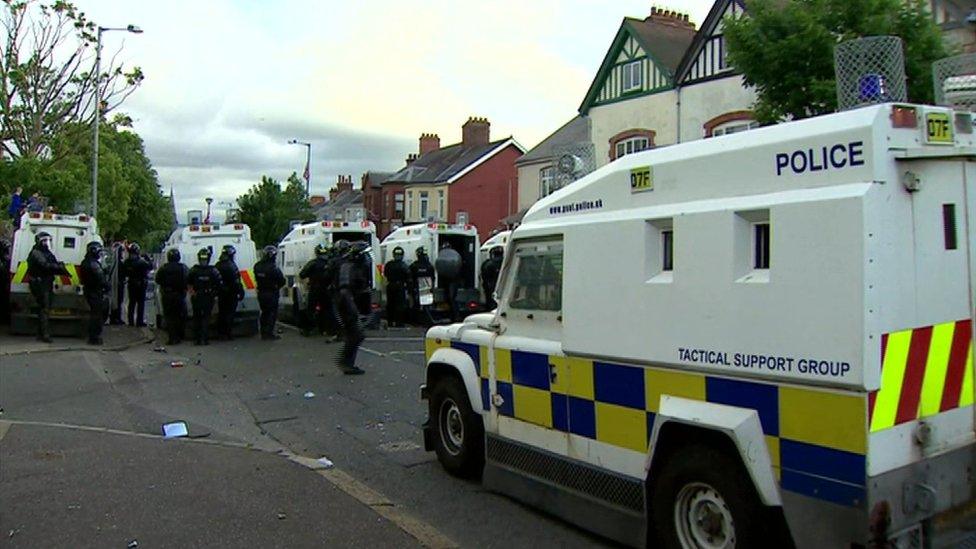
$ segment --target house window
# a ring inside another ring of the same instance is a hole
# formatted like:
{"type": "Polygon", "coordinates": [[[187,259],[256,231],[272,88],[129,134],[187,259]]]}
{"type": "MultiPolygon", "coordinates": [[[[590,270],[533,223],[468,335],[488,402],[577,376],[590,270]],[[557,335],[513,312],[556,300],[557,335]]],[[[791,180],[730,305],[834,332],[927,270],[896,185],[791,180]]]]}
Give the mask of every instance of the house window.
{"type": "Polygon", "coordinates": [[[645,150],[649,148],[649,140],[645,137],[634,137],[619,142],[616,144],[615,153],[615,158],[619,158],[626,155],[645,150]]]}
{"type": "Polygon", "coordinates": [[[446,219],[445,198],[445,194],[444,190],[438,190],[438,219],[442,220],[446,219]]]}
{"type": "Polygon", "coordinates": [[[419,191],[420,199],[420,220],[427,220],[428,214],[428,207],[429,199],[427,191],[419,191]]]}
{"type": "Polygon", "coordinates": [[[641,129],[630,129],[619,133],[609,139],[609,143],[610,147],[609,154],[611,161],[626,155],[652,148],[654,147],[654,142],[655,132],[651,130],[641,129]]]}
{"type": "Polygon", "coordinates": [[[627,92],[640,89],[642,85],[641,61],[634,61],[623,66],[623,92],[627,92]]]}
{"type": "Polygon", "coordinates": [[[400,192],[395,194],[395,201],[394,218],[399,219],[404,219],[404,193],[400,192]]]}
{"type": "Polygon", "coordinates": [[[551,194],[555,189],[553,188],[555,183],[555,168],[551,166],[540,169],[540,192],[539,196],[540,198],[551,194]]]}
{"type": "Polygon", "coordinates": [[[711,135],[716,136],[726,135],[745,131],[759,127],[759,123],[753,120],[744,120],[742,121],[737,121],[725,123],[714,128],[711,135]]]}
{"type": "Polygon", "coordinates": [[[708,137],[732,134],[752,129],[759,127],[759,123],[755,121],[753,113],[747,110],[735,111],[726,113],[711,119],[703,124],[704,137],[708,137]]]}
{"type": "Polygon", "coordinates": [[[407,191],[406,208],[406,214],[405,219],[413,219],[412,210],[413,212],[413,191],[407,191]]]}

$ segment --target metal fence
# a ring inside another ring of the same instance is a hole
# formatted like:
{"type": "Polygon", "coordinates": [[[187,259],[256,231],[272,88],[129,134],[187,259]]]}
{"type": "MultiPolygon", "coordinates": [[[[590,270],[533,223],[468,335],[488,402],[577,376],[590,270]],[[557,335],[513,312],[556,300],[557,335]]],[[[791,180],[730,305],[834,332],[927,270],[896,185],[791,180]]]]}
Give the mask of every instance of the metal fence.
{"type": "Polygon", "coordinates": [[[870,104],[907,101],[907,93],[904,57],[901,39],[893,36],[871,36],[839,43],[835,49],[835,68],[838,104],[838,110],[846,110],[870,104]]]}
{"type": "Polygon", "coordinates": [[[936,104],[971,111],[976,111],[976,53],[967,53],[942,59],[933,63],[933,82],[936,104]]]}
{"type": "Polygon", "coordinates": [[[567,185],[595,170],[595,156],[593,143],[588,142],[569,143],[552,147],[555,160],[555,172],[551,188],[544,194],[548,194],[567,185]]]}

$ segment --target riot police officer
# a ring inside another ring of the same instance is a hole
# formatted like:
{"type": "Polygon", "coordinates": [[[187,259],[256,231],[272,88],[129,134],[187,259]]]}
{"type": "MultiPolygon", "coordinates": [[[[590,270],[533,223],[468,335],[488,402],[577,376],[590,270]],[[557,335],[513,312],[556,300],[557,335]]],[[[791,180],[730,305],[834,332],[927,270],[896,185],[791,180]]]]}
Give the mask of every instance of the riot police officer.
{"type": "Polygon", "coordinates": [[[210,265],[211,253],[209,249],[203,248],[197,253],[198,263],[189,270],[187,283],[191,293],[191,302],[193,310],[193,326],[195,345],[209,345],[209,323],[215,300],[221,289],[222,283],[222,278],[219,272],[214,266],[210,265]]]}
{"type": "Polygon", "coordinates": [[[49,323],[49,313],[53,291],[54,277],[58,275],[69,275],[63,263],[58,261],[50,248],[52,239],[49,233],[42,231],[35,236],[35,244],[28,256],[27,263],[27,273],[29,277],[29,289],[38,306],[38,339],[44,342],[51,342],[49,323]]]}
{"type": "Polygon", "coordinates": [[[265,340],[276,340],[281,338],[274,332],[277,318],[279,297],[281,288],[285,286],[286,282],[283,274],[276,264],[277,247],[270,245],[264,248],[263,252],[264,256],[254,266],[259,306],[261,311],[260,316],[261,337],[265,340]]]}
{"type": "Polygon", "coordinates": [[[112,246],[110,268],[113,291],[110,297],[110,305],[111,309],[109,322],[113,325],[123,325],[122,309],[125,298],[125,280],[124,263],[126,246],[121,242],[116,241],[112,246]]]}
{"type": "Polygon", "coordinates": [[[386,280],[386,305],[388,322],[390,327],[403,326],[405,322],[406,301],[407,297],[406,293],[410,283],[410,272],[407,265],[403,259],[405,250],[399,246],[393,249],[393,258],[385,264],[383,273],[386,280]]]}
{"type": "Polygon", "coordinates": [[[334,282],[335,261],[334,250],[325,244],[318,244],[315,249],[315,257],[306,264],[299,273],[299,277],[309,281],[309,294],[307,302],[307,322],[320,332],[331,336],[336,334],[337,330],[332,294],[334,282]]]}
{"type": "Polygon", "coordinates": [[[111,286],[108,272],[102,262],[104,248],[100,242],[90,242],[86,248],[86,254],[81,265],[80,276],[83,287],[83,294],[89,307],[88,332],[88,344],[99,345],[103,344],[102,335],[103,325],[107,317],[109,304],[108,296],[111,286]]]}
{"type": "Polygon", "coordinates": [[[167,261],[157,272],[155,279],[161,295],[164,320],[168,336],[167,344],[172,345],[181,343],[184,336],[186,311],[185,298],[188,282],[189,270],[181,261],[181,255],[178,249],[172,248],[166,253],[167,261]]]}
{"type": "Polygon", "coordinates": [[[481,276],[482,286],[485,292],[485,303],[488,310],[492,310],[496,308],[497,304],[494,298],[494,293],[496,289],[504,252],[503,246],[494,246],[489,252],[489,259],[482,264],[481,271],[481,276]]]}
{"type": "Polygon", "coordinates": [[[421,311],[426,310],[420,303],[421,290],[421,286],[426,286],[423,291],[431,291],[433,282],[435,275],[435,270],[426,253],[426,251],[423,247],[419,247],[415,252],[416,258],[410,265],[412,309],[414,318],[419,322],[431,321],[428,313],[427,318],[422,318],[421,311]]]}
{"type": "Polygon", "coordinates": [[[243,300],[245,294],[240,271],[235,261],[236,249],[231,245],[225,245],[216,266],[222,278],[221,290],[218,295],[218,336],[222,339],[231,340],[232,335],[233,322],[239,300],[243,300]]]}
{"type": "Polygon", "coordinates": [[[123,265],[128,291],[127,319],[130,326],[146,326],[144,319],[146,293],[148,284],[148,276],[153,267],[140,253],[140,248],[137,243],[133,243],[128,248],[129,255],[123,265]]]}
{"type": "Polygon", "coordinates": [[[344,252],[340,257],[336,286],[337,290],[337,304],[343,335],[343,345],[338,358],[337,366],[347,375],[359,375],[365,372],[355,364],[359,346],[364,338],[359,318],[359,309],[356,303],[356,295],[368,285],[368,281],[362,274],[360,263],[369,246],[364,242],[356,242],[355,244],[337,247],[337,252],[344,252]]]}
{"type": "Polygon", "coordinates": [[[456,297],[461,283],[461,274],[463,271],[463,260],[459,252],[453,249],[450,243],[445,242],[439,251],[435,263],[435,269],[438,275],[439,287],[446,291],[446,299],[450,308],[450,317],[452,322],[457,321],[458,315],[458,310],[456,297]]]}

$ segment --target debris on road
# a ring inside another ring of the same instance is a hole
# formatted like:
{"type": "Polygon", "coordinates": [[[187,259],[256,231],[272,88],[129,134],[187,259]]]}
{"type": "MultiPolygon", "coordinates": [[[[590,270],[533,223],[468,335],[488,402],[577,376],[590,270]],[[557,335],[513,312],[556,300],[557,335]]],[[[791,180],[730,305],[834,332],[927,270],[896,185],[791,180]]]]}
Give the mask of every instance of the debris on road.
{"type": "Polygon", "coordinates": [[[334,463],[326,457],[324,456],[315,461],[317,461],[320,464],[326,469],[330,469],[334,467],[334,463]]]}
{"type": "Polygon", "coordinates": [[[127,544],[127,549],[133,549],[137,547],[138,547],[138,541],[135,539],[134,539],[127,544]]]}
{"type": "Polygon", "coordinates": [[[280,513],[280,511],[277,515],[277,519],[279,520],[283,520],[287,518],[286,514],[284,513],[280,513]]]}
{"type": "Polygon", "coordinates": [[[181,368],[185,365],[183,361],[172,361],[169,365],[173,368],[181,368]]]}
{"type": "Polygon", "coordinates": [[[166,353],[167,351],[165,347],[163,346],[156,346],[158,347],[154,347],[153,350],[155,352],[162,353],[166,353]]]}
{"type": "Polygon", "coordinates": [[[311,399],[316,397],[315,393],[311,391],[308,391],[304,393],[303,397],[306,399],[311,399]]]}
{"type": "Polygon", "coordinates": [[[162,429],[164,438],[168,439],[172,438],[187,437],[188,433],[187,425],[183,420],[162,425],[162,429]]]}

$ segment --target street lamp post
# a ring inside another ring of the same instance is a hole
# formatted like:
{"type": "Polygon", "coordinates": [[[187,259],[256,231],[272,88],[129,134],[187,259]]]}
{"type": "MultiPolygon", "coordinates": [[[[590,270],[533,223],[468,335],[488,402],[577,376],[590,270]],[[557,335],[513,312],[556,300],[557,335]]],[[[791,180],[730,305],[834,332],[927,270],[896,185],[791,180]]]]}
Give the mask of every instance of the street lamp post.
{"type": "Polygon", "coordinates": [[[306,180],[306,199],[310,198],[310,159],[311,143],[299,141],[294,139],[288,141],[288,144],[295,144],[305,146],[307,150],[306,167],[303,175],[306,180]]]}
{"type": "Polygon", "coordinates": [[[98,166],[99,134],[99,129],[101,113],[101,103],[102,99],[100,81],[101,39],[103,32],[110,31],[124,31],[137,34],[143,33],[142,29],[134,25],[128,25],[127,27],[109,28],[98,26],[97,32],[95,70],[94,74],[95,98],[95,113],[93,123],[92,179],[92,217],[97,218],[98,209],[97,200],[98,166]]]}

